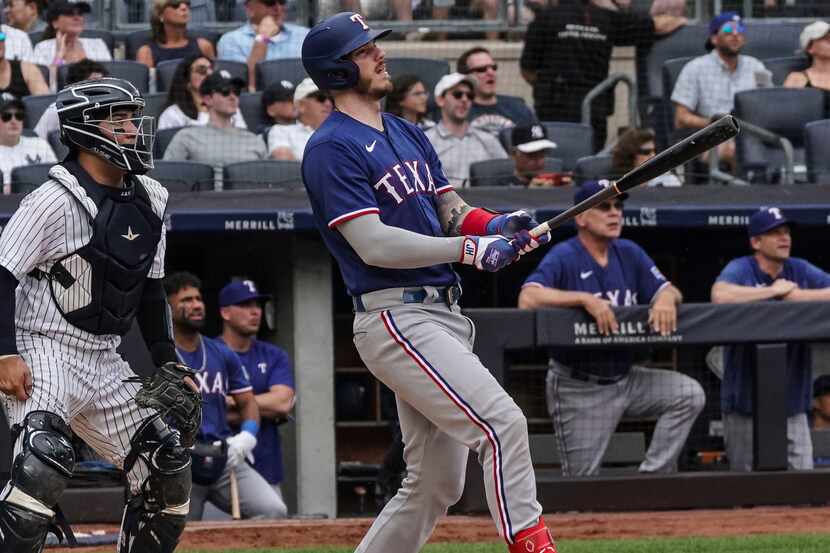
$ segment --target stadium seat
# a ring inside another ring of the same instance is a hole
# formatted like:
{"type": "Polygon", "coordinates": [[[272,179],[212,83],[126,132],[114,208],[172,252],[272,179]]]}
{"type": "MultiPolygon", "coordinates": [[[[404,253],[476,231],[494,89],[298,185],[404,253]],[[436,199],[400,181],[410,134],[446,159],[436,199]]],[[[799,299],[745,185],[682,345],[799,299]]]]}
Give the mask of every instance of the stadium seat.
{"type": "Polygon", "coordinates": [[[36,95],[34,96],[26,96],[22,98],[25,108],[25,112],[24,128],[28,128],[33,129],[46,109],[55,102],[56,95],[36,95]]]}
{"type": "Polygon", "coordinates": [[[746,22],[746,44],[742,50],[742,54],[752,56],[762,60],[781,57],[795,56],[800,51],[799,37],[806,23],[791,21],[772,21],[754,20],[746,22]]]}
{"type": "MultiPolygon", "coordinates": [[[[500,186],[504,184],[501,181],[513,175],[515,165],[512,158],[498,159],[480,161],[470,164],[470,187],[493,186],[500,186]]],[[[562,160],[554,158],[545,158],[544,172],[562,172],[562,160]]]]}
{"type": "Polygon", "coordinates": [[[186,161],[174,161],[156,160],[153,169],[148,172],[148,176],[157,180],[171,192],[188,192],[202,190],[214,190],[214,168],[208,164],[186,161]]]}
{"type": "Polygon", "coordinates": [[[186,127],[174,127],[158,130],[156,133],[153,151],[154,159],[162,159],[165,151],[170,142],[178,131],[186,127]]]}
{"type": "Polygon", "coordinates": [[[674,129],[674,106],[671,100],[672,92],[682,70],[688,62],[695,58],[692,57],[685,57],[671,59],[664,62],[662,69],[662,85],[665,115],[665,125],[663,129],[669,137],[674,129]]]}
{"type": "Polygon", "coordinates": [[[423,83],[431,99],[435,86],[442,76],[450,73],[450,65],[446,60],[440,59],[412,57],[394,57],[385,60],[389,74],[393,77],[406,74],[416,75],[423,83]]]}
{"type": "Polygon", "coordinates": [[[617,175],[612,175],[612,157],[608,155],[597,155],[595,156],[588,156],[578,159],[574,173],[576,184],[580,184],[587,180],[596,180],[615,177],[617,175]]]}
{"type": "MultiPolygon", "coordinates": [[[[128,34],[124,37],[125,49],[125,59],[132,60],[136,59],[137,53],[141,46],[150,42],[152,32],[148,29],[143,29],[128,34]]],[[[215,45],[219,36],[219,32],[204,28],[193,28],[188,30],[188,35],[207,39],[215,45]]]]}
{"type": "Polygon", "coordinates": [[[55,155],[58,160],[63,160],[69,152],[68,148],[60,139],[60,131],[54,131],[48,134],[48,141],[55,155]]]}
{"type": "Polygon", "coordinates": [[[143,95],[146,104],[144,114],[155,118],[155,128],[157,128],[159,117],[164,108],[165,102],[166,104],[168,94],[165,92],[149,94],[143,95]]]}
{"type": "Polygon", "coordinates": [[[802,71],[808,68],[810,64],[808,59],[804,56],[791,56],[789,57],[775,58],[763,60],[766,67],[771,71],[773,84],[777,86],[782,86],[787,76],[794,71],[802,71]]]}
{"type": "Polygon", "coordinates": [[[240,98],[239,108],[246,123],[248,129],[252,132],[257,133],[264,124],[263,113],[261,103],[262,92],[257,92],[253,93],[243,93],[240,98]]]}
{"type": "Polygon", "coordinates": [[[177,67],[182,60],[181,59],[165,60],[155,66],[156,84],[156,90],[159,92],[164,92],[168,91],[177,67]]]}
{"type": "Polygon", "coordinates": [[[562,161],[564,171],[571,171],[575,169],[577,160],[583,157],[593,155],[593,130],[590,125],[568,122],[546,122],[541,122],[546,128],[550,139],[558,145],[553,154],[562,161]]]}
{"type": "MultiPolygon", "coordinates": [[[[115,46],[115,37],[111,32],[99,29],[91,29],[87,28],[79,35],[83,38],[98,38],[102,39],[109,49],[111,55],[113,54],[115,46]]],[[[42,32],[28,33],[33,46],[42,40],[42,32]]]]}
{"type": "Polygon", "coordinates": [[[223,189],[228,190],[259,189],[303,189],[303,184],[301,174],[301,163],[297,161],[275,160],[241,162],[230,164],[224,167],[223,189]]]}
{"type": "MultiPolygon", "coordinates": [[[[804,163],[804,141],[805,127],[808,123],[825,118],[825,99],[823,91],[813,88],[792,89],[775,87],[744,91],[736,94],[734,113],[738,118],[785,138],[791,142],[794,150],[795,164],[804,163]]],[[[744,129],[736,138],[736,147],[738,166],[741,175],[751,182],[774,183],[781,178],[781,170],[784,165],[785,157],[782,148],[776,143],[766,143],[758,137],[744,129]]]]}
{"type": "MultiPolygon", "coordinates": [[[[124,60],[116,61],[100,62],[107,70],[112,77],[124,79],[133,83],[140,92],[144,93],[149,91],[149,68],[145,65],[134,61],[124,60]]],[[[63,65],[58,68],[57,77],[58,81],[57,86],[59,90],[65,86],[69,68],[72,65],[63,65]]]]}
{"type": "Polygon", "coordinates": [[[808,123],[805,127],[805,157],[808,174],[808,181],[812,183],[821,184],[830,184],[830,157],[828,153],[827,147],[830,142],[830,119],[822,119],[824,120],[815,121],[808,123]]]}
{"type": "Polygon", "coordinates": [[[285,58],[265,61],[257,63],[256,68],[256,90],[265,90],[271,83],[284,80],[290,81],[295,86],[301,82],[307,75],[300,59],[298,58],[285,58]]]}
{"type": "Polygon", "coordinates": [[[33,190],[49,179],[48,173],[54,163],[43,163],[16,167],[12,170],[11,177],[11,193],[27,193],[33,190]]]}

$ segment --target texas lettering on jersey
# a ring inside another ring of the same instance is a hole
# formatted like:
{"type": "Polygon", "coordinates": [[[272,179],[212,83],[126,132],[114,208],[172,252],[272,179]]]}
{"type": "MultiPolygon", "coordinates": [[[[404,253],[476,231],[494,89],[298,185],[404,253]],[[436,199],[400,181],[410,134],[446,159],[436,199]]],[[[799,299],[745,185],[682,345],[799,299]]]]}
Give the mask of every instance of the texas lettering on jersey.
{"type": "Polygon", "coordinates": [[[403,161],[404,170],[400,164],[396,164],[380,179],[374,185],[374,189],[386,193],[398,205],[404,202],[405,198],[414,194],[423,193],[436,194],[436,188],[428,164],[419,160],[403,161]]]}

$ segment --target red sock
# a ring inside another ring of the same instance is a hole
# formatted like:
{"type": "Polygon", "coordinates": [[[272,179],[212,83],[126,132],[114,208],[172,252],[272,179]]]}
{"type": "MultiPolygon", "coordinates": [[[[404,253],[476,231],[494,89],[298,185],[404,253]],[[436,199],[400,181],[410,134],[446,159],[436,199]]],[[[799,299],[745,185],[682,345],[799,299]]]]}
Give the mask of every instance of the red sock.
{"type": "Polygon", "coordinates": [[[533,526],[519,532],[514,538],[514,543],[509,546],[509,553],[557,553],[556,547],[553,539],[541,516],[538,522],[533,526]]]}

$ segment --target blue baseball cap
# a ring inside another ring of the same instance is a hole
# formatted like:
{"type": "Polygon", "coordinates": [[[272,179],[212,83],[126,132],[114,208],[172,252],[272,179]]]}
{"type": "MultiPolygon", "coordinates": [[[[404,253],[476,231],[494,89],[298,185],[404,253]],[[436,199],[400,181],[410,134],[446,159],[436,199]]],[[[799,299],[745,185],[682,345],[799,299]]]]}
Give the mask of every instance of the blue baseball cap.
{"type": "MultiPolygon", "coordinates": [[[[610,186],[611,182],[606,179],[600,180],[588,180],[583,182],[576,190],[574,194],[574,204],[577,204],[610,186]]],[[[623,201],[628,198],[628,193],[623,193],[616,197],[623,201]]]]}
{"type": "Polygon", "coordinates": [[[219,307],[223,307],[240,304],[253,300],[266,300],[272,297],[270,294],[264,294],[259,292],[254,282],[250,280],[240,280],[231,282],[221,289],[219,293],[219,307]]]}
{"type": "Polygon", "coordinates": [[[751,238],[765,233],[779,226],[786,225],[793,226],[793,223],[785,217],[779,208],[775,207],[763,207],[749,218],[748,233],[751,238]]]}
{"type": "Polygon", "coordinates": [[[710,21],[709,28],[709,37],[707,38],[705,46],[707,50],[712,50],[713,46],[711,42],[711,36],[717,34],[726,23],[734,23],[739,33],[745,32],[745,27],[742,18],[737,12],[731,11],[727,11],[719,14],[710,21]]]}
{"type": "Polygon", "coordinates": [[[814,380],[813,385],[813,398],[817,398],[830,392],[830,375],[825,374],[819,376],[814,380]]]}

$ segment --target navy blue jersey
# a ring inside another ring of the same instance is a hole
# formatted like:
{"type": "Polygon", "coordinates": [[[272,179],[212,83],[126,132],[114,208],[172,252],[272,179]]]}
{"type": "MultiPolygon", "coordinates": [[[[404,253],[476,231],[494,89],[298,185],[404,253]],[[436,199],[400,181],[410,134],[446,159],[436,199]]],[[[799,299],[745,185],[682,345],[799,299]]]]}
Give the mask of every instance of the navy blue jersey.
{"type": "MultiPolygon", "coordinates": [[[[614,306],[628,306],[650,303],[657,292],[669,283],[645,251],[634,242],[624,239],[613,240],[609,247],[607,267],[600,266],[585,248],[577,236],[556,245],[548,252],[535,270],[526,280],[524,286],[542,286],[561,290],[586,292],[607,300],[614,306]]],[[[635,358],[630,350],[598,350],[588,352],[562,349],[551,351],[552,356],[561,363],[598,376],[611,377],[626,374],[635,358]]]]}
{"type": "MultiPolygon", "coordinates": [[[[721,390],[721,406],[723,411],[751,414],[753,409],[752,399],[756,361],[755,348],[751,346],[726,346],[724,356],[724,375],[721,390]]],[[[809,347],[803,344],[792,343],[787,346],[788,395],[788,416],[809,412],[811,404],[811,353],[809,347]]],[[[754,256],[745,256],[729,262],[716,280],[737,285],[755,287],[765,287],[770,285],[776,280],[761,270],[754,256]]],[[[794,282],[802,289],[817,289],[830,287],[830,275],[805,260],[798,258],[789,258],[784,263],[783,270],[779,277],[794,282]]]]}
{"type": "Polygon", "coordinates": [[[202,397],[202,422],[198,437],[199,440],[210,441],[227,438],[231,433],[226,417],[226,395],[252,391],[250,380],[237,355],[222,342],[208,337],[202,337],[200,346],[192,353],[176,348],[183,362],[196,371],[196,381],[202,397]]]}
{"type": "Polygon", "coordinates": [[[318,227],[328,248],[337,261],[349,293],[355,295],[386,288],[414,286],[448,286],[458,279],[450,264],[414,269],[388,269],[366,265],[335,227],[339,224],[366,214],[378,214],[383,223],[428,236],[444,236],[436,209],[436,197],[453,189],[445,177],[436,153],[422,131],[405,120],[386,113],[382,115],[385,132],[381,132],[335,110],[307,142],[302,162],[302,173],[318,227]]]}
{"type": "MultiPolygon", "coordinates": [[[[261,394],[269,391],[272,386],[284,385],[294,389],[294,379],[290,360],[286,352],[273,344],[254,340],[249,350],[245,352],[236,352],[249,378],[255,394],[261,394]]],[[[283,462],[280,435],[274,420],[263,418],[257,436],[257,444],[253,452],[255,469],[271,484],[279,484],[284,478],[283,462]]]]}

